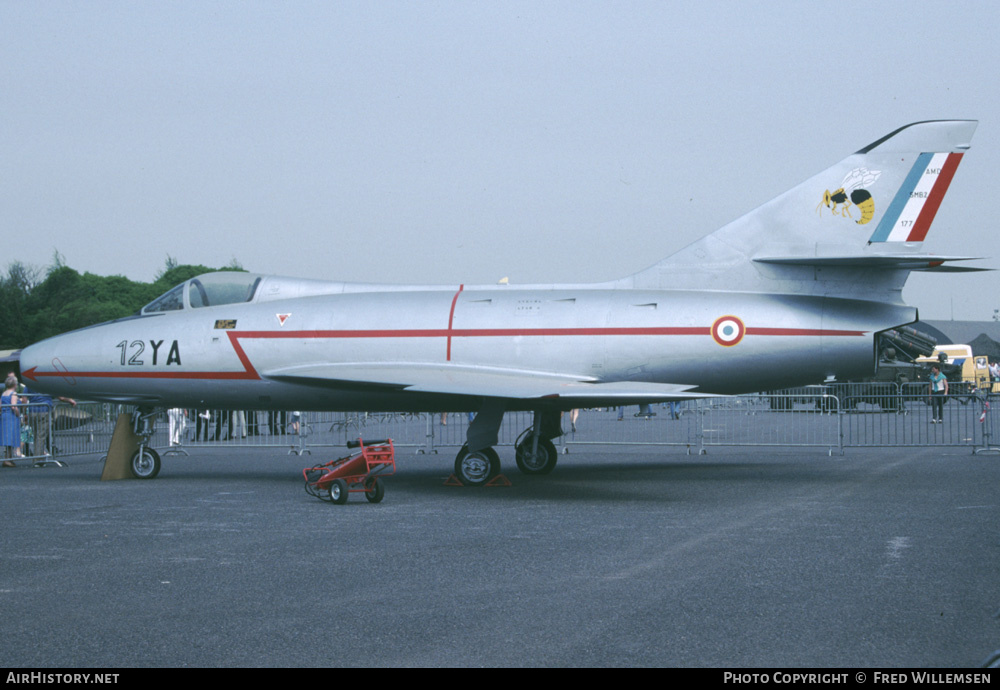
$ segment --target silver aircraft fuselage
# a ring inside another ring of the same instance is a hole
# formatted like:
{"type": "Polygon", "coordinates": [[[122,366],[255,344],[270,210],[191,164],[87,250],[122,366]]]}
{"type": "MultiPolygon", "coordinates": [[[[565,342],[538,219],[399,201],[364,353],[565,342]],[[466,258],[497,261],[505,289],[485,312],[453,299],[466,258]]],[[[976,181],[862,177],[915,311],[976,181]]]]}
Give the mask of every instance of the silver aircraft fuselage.
{"type": "MultiPolygon", "coordinates": [[[[691,290],[646,290],[576,286],[518,288],[507,286],[400,287],[329,284],[331,294],[268,300],[266,276],[254,301],[146,314],[71,332],[24,349],[21,360],[23,375],[53,394],[99,400],[204,408],[423,410],[476,410],[494,372],[518,372],[526,378],[562,376],[568,381],[681,384],[698,393],[734,394],[871,374],[874,366],[873,333],[916,319],[912,308],[857,300],[810,296],[745,294],[691,290]],[[308,375],[311,366],[385,367],[387,363],[399,371],[429,367],[481,377],[484,389],[477,393],[460,381],[431,390],[408,390],[406,376],[389,374],[376,382],[332,374],[319,379],[308,375]]],[[[589,400],[557,396],[505,395],[511,408],[577,407],[589,400]]],[[[286,293],[295,280],[279,279],[286,293]]]]}

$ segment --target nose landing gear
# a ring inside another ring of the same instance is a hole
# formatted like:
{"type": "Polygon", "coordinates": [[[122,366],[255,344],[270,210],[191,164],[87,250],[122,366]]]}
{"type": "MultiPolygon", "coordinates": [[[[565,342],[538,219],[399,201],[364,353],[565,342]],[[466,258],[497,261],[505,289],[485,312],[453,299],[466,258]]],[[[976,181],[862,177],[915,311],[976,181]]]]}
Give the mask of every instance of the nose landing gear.
{"type": "Polygon", "coordinates": [[[133,477],[140,479],[153,479],[158,475],[161,465],[159,454],[148,445],[155,429],[155,411],[144,409],[137,409],[132,416],[132,425],[134,434],[139,438],[139,447],[130,459],[129,469],[133,477]]]}

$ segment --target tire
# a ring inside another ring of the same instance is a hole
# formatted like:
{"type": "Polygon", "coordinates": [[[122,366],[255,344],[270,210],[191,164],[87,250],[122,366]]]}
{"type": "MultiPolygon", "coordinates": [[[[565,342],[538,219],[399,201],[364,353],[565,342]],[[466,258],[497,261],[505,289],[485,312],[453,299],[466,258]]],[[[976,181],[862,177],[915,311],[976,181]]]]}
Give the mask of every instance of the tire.
{"type": "Polygon", "coordinates": [[[463,446],[456,457],[455,466],[455,475],[464,486],[483,486],[495,477],[500,471],[500,463],[498,454],[491,447],[479,451],[469,452],[467,446],[463,446]]]}
{"type": "Polygon", "coordinates": [[[383,500],[385,493],[385,485],[376,476],[366,487],[365,498],[371,503],[378,503],[383,500]]]}
{"type": "Polygon", "coordinates": [[[132,456],[129,467],[132,475],[138,479],[154,479],[158,474],[161,467],[161,461],[157,452],[151,448],[142,448],[141,454],[139,450],[132,456]]]}
{"type": "Polygon", "coordinates": [[[531,452],[532,442],[530,436],[516,447],[515,458],[519,470],[526,475],[545,475],[551,473],[555,467],[559,456],[554,445],[549,439],[539,439],[537,453],[534,457],[531,452]]]}
{"type": "Polygon", "coordinates": [[[341,479],[335,479],[331,484],[329,488],[331,502],[335,504],[342,505],[346,503],[349,495],[348,487],[345,481],[341,479]]]}

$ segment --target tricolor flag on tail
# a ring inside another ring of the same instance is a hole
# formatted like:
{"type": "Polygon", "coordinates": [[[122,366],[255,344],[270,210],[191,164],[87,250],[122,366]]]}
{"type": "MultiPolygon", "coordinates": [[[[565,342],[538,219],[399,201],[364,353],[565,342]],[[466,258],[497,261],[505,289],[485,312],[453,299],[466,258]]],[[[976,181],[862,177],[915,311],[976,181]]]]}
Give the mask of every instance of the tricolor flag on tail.
{"type": "Polygon", "coordinates": [[[922,242],[926,235],[962,157],[963,153],[921,153],[879,223],[869,242],[922,242]]]}

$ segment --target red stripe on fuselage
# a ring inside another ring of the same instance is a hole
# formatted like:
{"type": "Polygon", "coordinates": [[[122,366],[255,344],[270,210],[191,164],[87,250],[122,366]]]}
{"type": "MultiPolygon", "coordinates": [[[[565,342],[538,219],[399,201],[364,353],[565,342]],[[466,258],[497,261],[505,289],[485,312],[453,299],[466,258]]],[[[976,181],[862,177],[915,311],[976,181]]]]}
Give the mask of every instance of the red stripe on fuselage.
{"type": "Polygon", "coordinates": [[[861,336],[866,335],[865,331],[834,330],[814,329],[778,328],[751,327],[747,327],[745,335],[776,336],[861,336]]]}
{"type": "MultiPolygon", "coordinates": [[[[259,380],[260,376],[240,343],[241,339],[362,339],[409,338],[447,338],[447,360],[451,360],[451,342],[453,338],[498,337],[544,337],[625,336],[711,336],[711,327],[605,327],[583,328],[505,328],[453,329],[451,325],[458,293],[453,297],[452,313],[448,329],[403,329],[273,331],[227,331],[227,335],[244,370],[228,372],[204,371],[171,371],[49,372],[34,371],[33,377],[129,378],[134,379],[259,380]]],[[[747,327],[745,336],[828,336],[832,337],[865,335],[866,331],[783,328],[747,327]]]]}
{"type": "Polygon", "coordinates": [[[54,371],[50,372],[36,371],[28,378],[44,377],[116,378],[143,379],[195,379],[218,380],[259,380],[259,375],[251,368],[247,371],[225,372],[203,372],[159,371],[149,372],[137,371],[83,372],[68,372],[54,371]]]}
{"type": "MultiPolygon", "coordinates": [[[[591,328],[532,328],[426,329],[369,330],[263,331],[230,331],[231,340],[238,338],[300,338],[304,339],[319,338],[341,339],[346,338],[413,338],[448,337],[587,336],[615,336],[710,335],[710,327],[595,327],[591,328]]],[[[864,331],[752,327],[747,327],[747,334],[766,336],[855,336],[866,335],[864,331]]]]}

